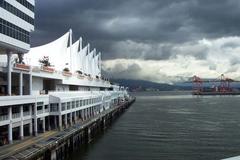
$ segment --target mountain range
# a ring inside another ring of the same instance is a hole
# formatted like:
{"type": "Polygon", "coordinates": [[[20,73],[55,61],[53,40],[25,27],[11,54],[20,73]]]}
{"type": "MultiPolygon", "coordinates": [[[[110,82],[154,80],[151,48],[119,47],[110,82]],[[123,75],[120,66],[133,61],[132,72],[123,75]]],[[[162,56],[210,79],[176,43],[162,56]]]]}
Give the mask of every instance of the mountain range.
{"type": "Polygon", "coordinates": [[[128,87],[130,91],[166,91],[183,90],[191,90],[192,88],[192,84],[190,83],[180,83],[174,84],[158,83],[149,81],[141,80],[123,79],[112,79],[111,81],[118,84],[122,86],[128,87]]]}

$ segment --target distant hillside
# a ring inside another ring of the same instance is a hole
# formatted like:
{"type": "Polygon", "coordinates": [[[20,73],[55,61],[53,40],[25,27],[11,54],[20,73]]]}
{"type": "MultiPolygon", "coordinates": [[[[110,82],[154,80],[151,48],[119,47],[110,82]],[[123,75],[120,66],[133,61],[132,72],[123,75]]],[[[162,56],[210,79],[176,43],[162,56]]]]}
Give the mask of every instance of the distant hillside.
{"type": "Polygon", "coordinates": [[[190,86],[181,86],[173,85],[162,83],[157,83],[148,81],[140,80],[121,79],[112,79],[111,81],[115,83],[120,84],[120,85],[129,87],[130,90],[143,91],[151,91],[155,90],[164,91],[183,90],[190,90],[193,88],[190,86]]]}

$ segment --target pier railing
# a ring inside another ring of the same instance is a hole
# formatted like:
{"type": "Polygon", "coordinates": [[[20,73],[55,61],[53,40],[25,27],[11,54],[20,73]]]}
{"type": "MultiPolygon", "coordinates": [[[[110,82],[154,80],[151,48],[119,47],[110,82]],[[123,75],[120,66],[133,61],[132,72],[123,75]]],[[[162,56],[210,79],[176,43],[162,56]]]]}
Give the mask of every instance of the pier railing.
{"type": "Polygon", "coordinates": [[[0,117],[0,121],[4,121],[9,120],[9,116],[7,115],[1,115],[0,117]]]}
{"type": "Polygon", "coordinates": [[[38,109],[37,114],[43,114],[43,110],[39,110],[38,109]]]}
{"type": "Polygon", "coordinates": [[[19,113],[15,113],[11,115],[13,116],[12,117],[13,119],[20,118],[21,114],[19,113]]]}
{"type": "Polygon", "coordinates": [[[23,112],[23,116],[25,117],[26,116],[30,116],[30,111],[26,111],[28,112],[23,112]]]}

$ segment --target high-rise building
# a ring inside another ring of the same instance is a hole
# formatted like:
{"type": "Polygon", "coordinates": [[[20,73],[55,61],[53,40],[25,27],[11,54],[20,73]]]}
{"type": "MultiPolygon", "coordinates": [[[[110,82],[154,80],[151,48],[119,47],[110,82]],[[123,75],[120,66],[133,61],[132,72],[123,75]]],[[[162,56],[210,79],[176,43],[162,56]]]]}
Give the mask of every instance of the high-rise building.
{"type": "Polygon", "coordinates": [[[30,48],[30,33],[35,30],[34,29],[34,9],[35,1],[33,0],[0,0],[0,48],[2,53],[12,52],[15,53],[26,53],[30,48]]]}

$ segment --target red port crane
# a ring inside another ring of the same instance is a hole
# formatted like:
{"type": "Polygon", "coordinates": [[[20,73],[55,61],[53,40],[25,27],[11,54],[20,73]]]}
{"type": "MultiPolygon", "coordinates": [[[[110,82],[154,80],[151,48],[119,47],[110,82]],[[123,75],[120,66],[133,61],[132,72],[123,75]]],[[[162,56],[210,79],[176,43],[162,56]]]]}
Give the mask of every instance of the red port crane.
{"type": "MultiPolygon", "coordinates": [[[[216,94],[214,95],[221,94],[236,94],[231,87],[231,83],[234,82],[238,82],[240,81],[236,81],[230,78],[225,77],[224,73],[223,75],[222,73],[218,78],[210,80],[204,80],[199,77],[195,75],[192,79],[193,89],[193,94],[196,95],[207,95],[205,94],[211,95],[216,94]],[[215,84],[211,87],[211,90],[204,90],[204,86],[203,88],[204,83],[211,83],[215,84]]],[[[240,93],[239,91],[238,93],[240,93]]]]}

